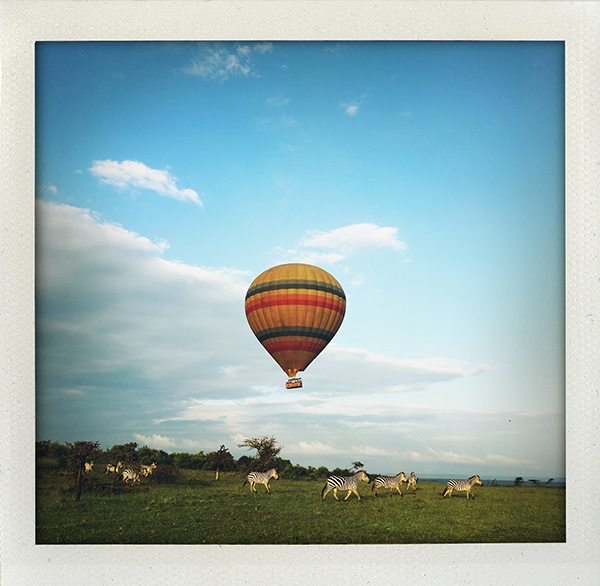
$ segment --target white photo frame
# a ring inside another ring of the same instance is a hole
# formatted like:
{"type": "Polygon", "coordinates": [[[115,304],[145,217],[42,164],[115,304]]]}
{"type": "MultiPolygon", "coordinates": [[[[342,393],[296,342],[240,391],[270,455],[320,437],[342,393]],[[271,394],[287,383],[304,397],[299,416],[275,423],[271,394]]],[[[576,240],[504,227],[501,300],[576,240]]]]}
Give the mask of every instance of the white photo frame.
{"type": "Polygon", "coordinates": [[[1,1],[2,14],[2,202],[2,253],[1,318],[2,416],[0,449],[2,454],[2,583],[11,586],[19,584],[106,584],[111,583],[212,584],[251,583],[257,574],[270,583],[371,583],[384,579],[422,584],[513,584],[524,580],[536,584],[593,584],[600,579],[596,548],[600,507],[594,484],[599,457],[598,424],[599,305],[598,242],[600,175],[600,115],[597,95],[600,67],[600,5],[594,2],[389,1],[376,3],[353,1],[217,1],[212,2],[78,1],[1,1]],[[35,467],[33,446],[35,441],[34,302],[34,49],[36,41],[92,40],[242,40],[557,40],[565,42],[567,114],[566,292],[567,542],[563,544],[506,544],[386,546],[68,546],[35,545],[35,467]]]}

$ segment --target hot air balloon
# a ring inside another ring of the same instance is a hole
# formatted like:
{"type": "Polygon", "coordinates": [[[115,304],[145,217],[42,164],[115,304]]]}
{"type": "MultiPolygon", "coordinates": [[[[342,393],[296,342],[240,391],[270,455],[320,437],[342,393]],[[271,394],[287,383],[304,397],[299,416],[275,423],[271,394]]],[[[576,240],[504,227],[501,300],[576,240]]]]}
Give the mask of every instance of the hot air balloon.
{"type": "Polygon", "coordinates": [[[304,370],[322,351],[338,331],[345,313],[346,301],[344,291],[335,278],[325,271],[312,265],[296,263],[273,267],[260,274],[251,284],[246,295],[245,308],[248,323],[259,341],[289,377],[286,388],[302,387],[301,379],[296,378],[297,373],[304,370]]]}

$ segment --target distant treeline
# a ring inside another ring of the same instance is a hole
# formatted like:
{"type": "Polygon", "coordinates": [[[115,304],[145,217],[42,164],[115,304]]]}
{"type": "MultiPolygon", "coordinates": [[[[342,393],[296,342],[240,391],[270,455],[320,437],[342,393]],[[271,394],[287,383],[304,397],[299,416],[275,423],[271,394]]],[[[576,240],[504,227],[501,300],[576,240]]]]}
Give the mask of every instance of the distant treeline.
{"type": "MultiPolygon", "coordinates": [[[[284,478],[315,480],[334,474],[349,475],[355,470],[343,468],[337,468],[330,470],[324,466],[317,467],[293,464],[290,460],[274,456],[267,463],[261,462],[259,458],[244,455],[236,460],[224,446],[213,452],[200,451],[196,453],[180,452],[169,453],[146,446],[139,447],[135,441],[127,444],[115,445],[106,450],[97,450],[88,458],[94,461],[95,470],[104,468],[108,462],[114,464],[121,460],[124,466],[148,465],[154,462],[159,466],[170,466],[182,469],[216,471],[218,467],[222,471],[234,471],[246,473],[259,468],[274,467],[284,478]]],[[[36,458],[46,458],[54,460],[58,468],[67,468],[75,446],[69,443],[63,444],[56,441],[44,440],[36,442],[36,458]]]]}
{"type": "MultiPolygon", "coordinates": [[[[120,461],[126,466],[133,467],[154,463],[158,466],[180,469],[214,471],[232,471],[246,473],[252,470],[265,470],[274,466],[280,475],[288,479],[297,479],[316,480],[332,475],[346,476],[365,466],[360,462],[353,462],[350,468],[335,468],[331,470],[324,466],[316,467],[311,466],[303,467],[277,455],[282,448],[277,447],[275,438],[263,437],[244,441],[239,447],[248,447],[257,451],[256,457],[244,455],[236,460],[224,445],[212,452],[200,451],[196,453],[180,452],[169,453],[146,446],[139,447],[136,442],[113,446],[106,450],[95,449],[88,459],[93,460],[96,470],[105,467],[107,463],[115,464],[120,461]]],[[[68,467],[79,442],[62,444],[56,441],[45,440],[36,442],[36,459],[44,458],[53,460],[56,466],[63,469],[68,467]]],[[[551,478],[546,480],[528,479],[518,476],[514,481],[500,480],[484,480],[484,485],[491,486],[532,486],[554,488],[564,488],[565,484],[563,480],[556,482],[551,478]]],[[[448,477],[422,479],[428,482],[446,483],[448,477]]],[[[375,476],[380,473],[368,471],[369,476],[375,476]]]]}

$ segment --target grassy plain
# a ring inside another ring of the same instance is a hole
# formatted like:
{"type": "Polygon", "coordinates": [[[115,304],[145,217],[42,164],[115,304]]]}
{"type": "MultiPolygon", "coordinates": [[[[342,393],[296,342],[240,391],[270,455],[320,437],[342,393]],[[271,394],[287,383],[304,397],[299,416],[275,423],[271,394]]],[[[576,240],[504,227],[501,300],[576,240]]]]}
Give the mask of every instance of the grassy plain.
{"type": "Polygon", "coordinates": [[[272,494],[267,495],[262,485],[258,486],[259,494],[251,494],[243,473],[224,473],[217,482],[212,472],[185,471],[182,478],[173,483],[159,484],[153,479],[145,479],[130,492],[112,492],[112,482],[101,472],[91,474],[96,489],[85,488],[79,503],[68,487],[73,483],[57,470],[40,469],[37,480],[37,499],[36,540],[38,544],[351,544],[565,542],[565,490],[530,487],[477,486],[474,490],[476,500],[467,500],[464,493],[453,493],[452,499],[441,497],[444,485],[421,482],[416,492],[403,490],[406,496],[382,494],[375,499],[370,485],[360,483],[361,502],[353,495],[346,501],[336,502],[331,492],[321,502],[321,491],[325,481],[289,480],[282,478],[270,482],[272,494]]]}

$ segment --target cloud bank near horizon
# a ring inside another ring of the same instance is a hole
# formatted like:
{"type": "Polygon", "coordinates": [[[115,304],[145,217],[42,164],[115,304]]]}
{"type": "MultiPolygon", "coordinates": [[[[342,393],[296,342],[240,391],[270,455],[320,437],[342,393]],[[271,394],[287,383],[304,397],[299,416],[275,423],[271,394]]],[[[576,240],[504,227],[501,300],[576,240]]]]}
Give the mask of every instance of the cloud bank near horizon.
{"type": "MultiPolygon", "coordinates": [[[[243,300],[252,275],[237,268],[198,267],[164,259],[169,243],[151,240],[112,223],[104,223],[90,210],[38,200],[37,317],[38,407],[45,415],[37,421],[42,437],[62,429],[67,442],[90,436],[103,440],[108,428],[114,443],[135,441],[170,451],[209,450],[240,438],[273,435],[286,447],[288,455],[304,460],[319,456],[327,466],[364,456],[374,461],[450,462],[452,453],[458,463],[467,452],[459,449],[465,426],[482,447],[469,457],[476,463],[515,464],[518,454],[495,456],[494,441],[506,414],[435,410],[426,406],[411,406],[405,397],[426,393],[443,383],[486,374],[492,367],[486,364],[470,365],[461,360],[441,357],[406,360],[332,343],[325,358],[311,365],[310,385],[297,394],[283,390],[284,375],[252,335],[243,315],[243,300]],[[439,449],[440,424],[454,439],[444,442],[449,449],[439,449]],[[350,432],[354,440],[349,444],[341,440],[350,432]]],[[[533,414],[521,417],[545,429],[549,414],[533,414]]],[[[400,251],[401,247],[389,231],[378,241],[400,251]]],[[[328,242],[331,233],[311,236],[328,242]]]]}

